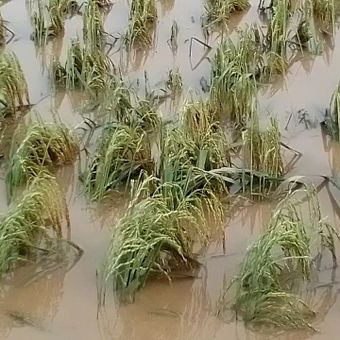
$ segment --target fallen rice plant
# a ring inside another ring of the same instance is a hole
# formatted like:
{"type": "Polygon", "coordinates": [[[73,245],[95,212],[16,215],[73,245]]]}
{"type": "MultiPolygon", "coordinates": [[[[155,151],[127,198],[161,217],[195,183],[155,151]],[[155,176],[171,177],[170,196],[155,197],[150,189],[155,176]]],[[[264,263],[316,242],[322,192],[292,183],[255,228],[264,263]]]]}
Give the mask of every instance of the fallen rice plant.
{"type": "Polygon", "coordinates": [[[130,46],[137,45],[143,48],[148,47],[152,44],[154,27],[157,17],[157,13],[156,4],[155,0],[132,0],[131,3],[129,18],[129,24],[128,31],[126,37],[127,42],[130,46]]]}
{"type": "Polygon", "coordinates": [[[29,104],[29,97],[28,93],[27,84],[23,72],[15,54],[7,52],[3,52],[0,56],[0,115],[2,116],[13,115],[19,110],[24,107],[25,104],[29,104]]]}
{"type": "Polygon", "coordinates": [[[79,153],[79,147],[77,139],[73,133],[62,124],[52,123],[36,123],[29,126],[24,132],[18,129],[14,137],[10,153],[9,167],[8,172],[6,177],[7,191],[10,197],[14,194],[14,189],[19,187],[25,183],[28,179],[37,175],[43,170],[50,170],[52,166],[58,166],[73,161],[79,153]]]}
{"type": "Polygon", "coordinates": [[[58,238],[62,238],[62,225],[64,220],[69,224],[68,212],[65,200],[54,177],[51,176],[45,172],[41,172],[34,178],[30,181],[28,186],[19,199],[11,205],[7,214],[0,219],[0,273],[4,273],[11,268],[18,262],[32,257],[41,251],[45,253],[49,251],[48,244],[48,240],[52,235],[58,238]]]}
{"type": "Polygon", "coordinates": [[[100,304],[105,303],[106,290],[108,286],[112,286],[113,292],[123,301],[128,301],[134,298],[136,292],[145,285],[146,280],[152,273],[157,272],[169,277],[171,269],[180,265],[191,266],[195,264],[193,252],[193,243],[198,242],[205,244],[211,231],[204,216],[205,202],[216,214],[221,213],[220,201],[210,198],[205,201],[197,194],[186,195],[178,184],[170,183],[158,184],[159,180],[155,178],[149,177],[138,187],[126,213],[120,221],[112,237],[103,267],[100,289],[100,304]],[[157,189],[150,192],[150,187],[157,189]]]}
{"type": "Polygon", "coordinates": [[[335,262],[335,240],[339,238],[338,232],[322,218],[315,190],[308,187],[289,194],[279,203],[270,220],[267,229],[257,242],[249,248],[243,261],[239,275],[231,281],[221,297],[220,314],[231,306],[227,300],[233,286],[235,290],[235,298],[232,308],[240,315],[246,323],[255,326],[266,325],[281,328],[306,328],[314,330],[311,322],[316,314],[302,299],[297,293],[302,282],[308,282],[315,267],[314,259],[319,257],[325,249],[329,250],[335,262]],[[300,194],[307,195],[307,214],[302,211],[302,200],[296,196],[300,194]]]}

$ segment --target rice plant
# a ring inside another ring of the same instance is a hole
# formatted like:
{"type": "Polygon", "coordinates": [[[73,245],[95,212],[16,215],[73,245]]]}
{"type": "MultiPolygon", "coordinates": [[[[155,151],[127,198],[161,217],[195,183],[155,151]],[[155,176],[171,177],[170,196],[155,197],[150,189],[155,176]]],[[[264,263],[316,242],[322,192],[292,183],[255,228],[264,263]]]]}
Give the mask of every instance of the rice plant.
{"type": "Polygon", "coordinates": [[[23,72],[16,56],[13,53],[5,52],[0,55],[0,112],[1,116],[13,115],[22,108],[30,103],[29,98],[28,92],[27,85],[23,72]]]}
{"type": "MultiPolygon", "coordinates": [[[[205,244],[211,231],[204,216],[204,206],[200,197],[194,193],[186,196],[178,185],[173,183],[165,183],[159,186],[159,179],[149,177],[138,186],[126,213],[119,222],[112,236],[110,244],[102,270],[102,277],[100,289],[100,303],[105,303],[105,298],[107,287],[112,286],[113,292],[123,301],[128,301],[134,298],[135,293],[144,286],[147,279],[152,273],[157,272],[169,277],[172,268],[180,265],[191,266],[195,264],[193,252],[193,246],[197,241],[205,244]]],[[[210,200],[211,205],[215,204],[210,200]]]]}
{"type": "Polygon", "coordinates": [[[74,160],[79,152],[79,146],[76,138],[71,131],[62,124],[52,123],[40,123],[32,124],[23,133],[19,128],[14,137],[10,153],[9,168],[6,177],[7,191],[10,197],[13,195],[14,189],[19,187],[25,183],[28,179],[37,175],[44,169],[52,169],[50,167],[65,164],[74,160]]]}
{"type": "Polygon", "coordinates": [[[220,313],[231,306],[227,299],[231,292],[231,288],[235,287],[235,297],[232,307],[243,319],[246,323],[255,326],[264,325],[282,328],[308,328],[314,330],[311,321],[316,314],[298,294],[299,288],[302,282],[308,282],[315,267],[313,259],[317,256],[321,256],[324,250],[328,249],[335,260],[335,241],[339,236],[336,230],[322,219],[319,205],[315,191],[309,187],[294,193],[290,193],[279,203],[270,220],[266,230],[257,242],[248,249],[241,266],[240,272],[230,283],[226,288],[221,298],[220,313]],[[300,194],[307,195],[307,214],[303,213],[302,200],[298,198],[300,194]]]}
{"type": "Polygon", "coordinates": [[[152,44],[153,38],[153,29],[156,22],[157,16],[157,11],[156,4],[155,0],[132,0],[130,5],[129,24],[128,31],[126,37],[127,41],[130,46],[137,45],[143,48],[148,47],[152,44]]]}
{"type": "Polygon", "coordinates": [[[105,128],[102,133],[97,150],[85,177],[85,188],[93,200],[101,200],[110,190],[117,188],[131,179],[138,177],[140,172],[144,170],[152,175],[154,167],[148,135],[140,126],[131,126],[120,124],[116,124],[112,123],[105,128]]]}
{"type": "Polygon", "coordinates": [[[263,131],[260,130],[258,120],[254,116],[251,126],[246,129],[243,133],[243,157],[245,164],[245,168],[264,173],[273,178],[269,181],[264,180],[257,184],[252,178],[250,184],[250,190],[252,194],[258,190],[259,193],[263,193],[270,189],[272,185],[275,185],[275,179],[279,179],[283,175],[284,171],[283,159],[281,152],[281,135],[279,129],[277,120],[271,119],[270,126],[263,131]]]}
{"type": "Polygon", "coordinates": [[[205,0],[205,8],[207,15],[208,22],[212,25],[216,25],[226,23],[234,13],[242,11],[248,8],[250,5],[248,0],[205,0]]]}
{"type": "Polygon", "coordinates": [[[229,38],[218,46],[212,62],[210,101],[212,106],[216,107],[221,117],[226,116],[233,120],[240,125],[244,125],[255,110],[257,105],[256,100],[257,86],[255,76],[252,72],[254,54],[252,49],[253,43],[249,36],[245,35],[240,37],[235,43],[229,38]]]}
{"type": "Polygon", "coordinates": [[[45,253],[49,251],[48,246],[48,239],[53,236],[61,239],[63,232],[63,221],[67,222],[69,228],[69,221],[68,212],[65,200],[54,177],[51,176],[45,172],[40,172],[36,177],[31,179],[26,189],[18,200],[11,205],[7,214],[1,217],[0,222],[0,273],[4,273],[11,268],[17,263],[26,259],[30,259],[42,250],[45,253]]]}

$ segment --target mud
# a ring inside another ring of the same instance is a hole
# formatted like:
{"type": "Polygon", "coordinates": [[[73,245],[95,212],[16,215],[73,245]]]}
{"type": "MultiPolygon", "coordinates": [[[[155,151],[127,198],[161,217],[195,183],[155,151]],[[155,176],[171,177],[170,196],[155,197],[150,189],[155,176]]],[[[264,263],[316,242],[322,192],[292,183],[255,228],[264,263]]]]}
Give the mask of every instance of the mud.
{"type": "MultiPolygon", "coordinates": [[[[229,320],[220,320],[215,314],[217,302],[224,282],[236,274],[248,245],[256,239],[268,220],[273,204],[243,202],[240,209],[233,211],[225,226],[226,246],[225,255],[220,243],[212,244],[202,260],[203,264],[196,278],[178,277],[170,283],[166,280],[152,281],[138,294],[134,304],[120,306],[110,299],[105,308],[97,315],[96,271],[102,262],[114,223],[126,206],[126,195],[118,195],[99,206],[91,204],[84,198],[81,185],[77,179],[78,168],[62,169],[59,177],[68,196],[72,229],[72,240],[84,250],[84,254],[76,265],[69,271],[63,266],[46,271],[46,266],[28,264],[0,280],[0,338],[14,340],[129,339],[133,340],[170,339],[232,339],[328,339],[337,338],[340,315],[340,302],[337,297],[340,286],[340,271],[323,267],[310,293],[312,301],[322,307],[316,323],[319,333],[289,332],[274,335],[267,332],[251,332],[230,313],[229,320]]],[[[315,185],[323,183],[320,175],[338,177],[340,170],[339,145],[323,135],[319,125],[333,90],[340,78],[340,44],[336,42],[335,47],[322,56],[297,61],[292,65],[286,78],[261,91],[260,104],[262,116],[276,115],[280,122],[284,142],[302,153],[302,157],[291,171],[291,175],[308,175],[315,185]],[[301,119],[301,109],[305,109],[305,119],[301,119]]],[[[135,86],[141,83],[139,91],[143,91],[144,74],[146,70],[150,88],[161,89],[165,84],[167,72],[173,67],[179,67],[184,83],[183,98],[193,93],[205,95],[200,89],[202,77],[209,80],[210,68],[209,58],[214,54],[198,43],[193,43],[191,59],[189,55],[190,38],[204,39],[200,18],[205,8],[200,0],[159,0],[158,5],[159,17],[155,33],[154,46],[150,51],[128,55],[118,52],[119,43],[112,47],[109,55],[115,63],[121,65],[127,78],[135,86]],[[179,27],[177,52],[173,54],[167,42],[174,19],[179,27]]],[[[38,103],[27,117],[34,117],[36,111],[44,120],[52,119],[51,110],[56,112],[67,125],[74,126],[83,120],[80,93],[51,95],[47,69],[53,55],[64,59],[70,39],[82,35],[82,20],[78,15],[67,21],[64,37],[49,44],[45,50],[37,50],[30,39],[31,29],[28,9],[23,0],[0,1],[1,14],[9,23],[9,28],[15,32],[15,38],[6,48],[17,54],[27,79],[32,103],[38,103]]],[[[126,30],[128,18],[128,4],[126,0],[117,0],[106,17],[105,28],[113,37],[120,37],[126,30]]],[[[339,224],[339,209],[336,203],[340,201],[340,192],[331,184],[321,186],[319,195],[324,214],[339,224]]],[[[229,27],[231,33],[235,28],[260,20],[256,10],[257,2],[253,0],[253,5],[248,11],[232,18],[229,27]]],[[[162,108],[164,120],[176,119],[178,105],[167,101],[162,108]]],[[[0,209],[2,213],[7,209],[5,183],[0,180],[0,209]]],[[[209,36],[208,42],[214,49],[221,37],[221,32],[209,36]]],[[[339,41],[340,36],[338,32],[333,41],[339,41]]]]}

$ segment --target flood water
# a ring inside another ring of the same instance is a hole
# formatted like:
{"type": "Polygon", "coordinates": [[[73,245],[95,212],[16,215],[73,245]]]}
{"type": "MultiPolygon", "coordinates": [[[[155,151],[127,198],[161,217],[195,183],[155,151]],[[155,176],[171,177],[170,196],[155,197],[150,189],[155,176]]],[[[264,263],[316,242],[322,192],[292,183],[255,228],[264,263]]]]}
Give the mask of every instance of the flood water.
{"type": "MultiPolygon", "coordinates": [[[[215,314],[217,301],[225,279],[230,280],[237,272],[248,245],[256,239],[268,220],[272,207],[269,203],[240,202],[239,208],[232,211],[225,224],[226,250],[224,254],[220,243],[212,244],[202,260],[204,264],[195,279],[186,277],[176,279],[172,281],[150,281],[142,291],[138,293],[135,303],[121,306],[110,300],[103,311],[97,316],[97,300],[96,271],[102,262],[110,237],[110,230],[119,216],[123,213],[126,201],[119,195],[106,204],[104,208],[89,203],[82,191],[76,166],[62,171],[61,180],[67,192],[72,230],[72,240],[84,250],[84,254],[72,269],[56,268],[41,276],[33,275],[42,269],[35,265],[22,266],[0,282],[0,339],[23,340],[126,339],[130,340],[187,339],[204,340],[241,339],[336,339],[339,333],[340,301],[337,297],[340,287],[340,268],[333,273],[326,267],[320,272],[318,285],[313,294],[313,302],[322,307],[315,323],[318,333],[302,332],[285,332],[273,335],[246,330],[242,321],[218,319],[215,314]]],[[[322,135],[319,123],[332,93],[340,78],[340,33],[334,37],[335,46],[324,55],[299,61],[292,65],[285,80],[279,82],[278,89],[270,88],[260,93],[260,109],[263,116],[275,116],[279,119],[284,142],[303,154],[291,171],[291,175],[309,175],[315,185],[321,184],[320,175],[340,175],[340,146],[322,135]],[[309,125],[301,121],[297,112],[301,109],[306,109],[309,125]]],[[[206,51],[200,44],[193,43],[192,58],[189,57],[190,38],[204,39],[200,20],[205,5],[199,0],[158,0],[158,19],[155,35],[155,45],[149,52],[126,56],[120,54],[114,45],[110,55],[115,64],[122,66],[129,82],[137,86],[138,78],[142,84],[146,70],[151,88],[161,88],[166,80],[167,72],[174,67],[178,67],[184,82],[184,97],[193,92],[203,96],[200,84],[201,78],[209,79],[210,67],[209,57],[213,56],[213,50],[201,61],[206,51]],[[167,42],[174,19],[179,27],[177,54],[172,53],[167,42]]],[[[55,111],[70,128],[83,120],[79,93],[51,95],[48,75],[48,66],[55,55],[64,58],[71,39],[82,35],[82,17],[76,16],[67,20],[64,38],[49,43],[45,50],[37,50],[29,37],[32,31],[28,7],[24,0],[0,1],[0,12],[16,36],[6,49],[16,52],[26,77],[32,103],[37,103],[30,117],[36,112],[46,120],[51,119],[51,111],[55,111]]],[[[128,16],[128,0],[116,0],[106,17],[105,30],[115,37],[123,34],[127,26],[128,16]]],[[[340,192],[330,185],[321,189],[319,195],[323,214],[339,226],[339,216],[333,200],[340,202],[340,192]]],[[[247,12],[232,18],[230,25],[230,30],[258,21],[257,1],[253,1],[253,5],[247,12]]],[[[165,103],[163,109],[164,119],[176,119],[176,107],[170,103],[165,103]]],[[[0,186],[0,209],[2,213],[7,210],[5,188],[2,180],[0,186]]],[[[222,37],[214,33],[208,43],[215,47],[222,37]]]]}

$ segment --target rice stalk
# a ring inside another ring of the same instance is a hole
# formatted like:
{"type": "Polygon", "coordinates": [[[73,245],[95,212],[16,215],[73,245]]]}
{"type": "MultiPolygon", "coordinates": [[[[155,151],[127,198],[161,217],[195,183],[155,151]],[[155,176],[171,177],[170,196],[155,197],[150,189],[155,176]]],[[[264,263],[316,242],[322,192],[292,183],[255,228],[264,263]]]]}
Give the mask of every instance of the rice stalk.
{"type": "Polygon", "coordinates": [[[315,190],[308,187],[295,193],[290,193],[279,203],[272,216],[265,231],[258,241],[248,249],[241,266],[240,272],[230,283],[226,288],[221,298],[220,314],[231,306],[227,299],[231,292],[231,287],[235,287],[235,298],[232,308],[241,315],[245,322],[254,326],[264,325],[282,328],[314,329],[311,322],[316,313],[297,295],[302,282],[310,280],[314,267],[313,259],[327,248],[335,257],[335,239],[339,239],[339,234],[335,229],[323,221],[315,190]],[[297,194],[307,195],[307,211],[302,211],[302,200],[298,199],[297,194]],[[324,233],[328,233],[325,239],[324,233]]]}
{"type": "Polygon", "coordinates": [[[126,36],[127,43],[131,46],[137,45],[143,48],[149,47],[152,43],[153,39],[153,26],[155,25],[157,17],[157,11],[156,4],[155,0],[132,0],[130,5],[129,24],[128,30],[126,36]]]}
{"type": "Polygon", "coordinates": [[[5,52],[0,55],[0,112],[2,116],[13,115],[19,110],[29,103],[29,97],[28,93],[27,84],[22,70],[18,60],[15,54],[9,52],[5,52]]]}
{"type": "Polygon", "coordinates": [[[79,144],[74,134],[62,124],[50,123],[37,123],[29,126],[23,135],[20,129],[15,133],[10,153],[9,162],[9,166],[6,178],[7,191],[10,197],[13,195],[15,189],[27,182],[32,177],[36,176],[43,170],[49,170],[54,166],[62,165],[73,161],[77,156],[79,152],[79,144]]]}
{"type": "Polygon", "coordinates": [[[58,238],[62,238],[62,226],[64,219],[69,224],[68,212],[65,200],[54,177],[51,176],[45,172],[40,172],[35,178],[31,179],[27,188],[22,194],[20,199],[11,205],[7,214],[0,219],[0,273],[3,273],[10,269],[17,263],[22,260],[29,259],[38,252],[42,244],[46,243],[52,235],[58,238]]]}

